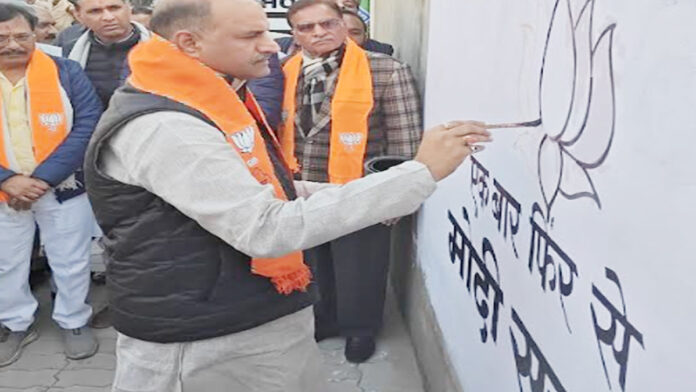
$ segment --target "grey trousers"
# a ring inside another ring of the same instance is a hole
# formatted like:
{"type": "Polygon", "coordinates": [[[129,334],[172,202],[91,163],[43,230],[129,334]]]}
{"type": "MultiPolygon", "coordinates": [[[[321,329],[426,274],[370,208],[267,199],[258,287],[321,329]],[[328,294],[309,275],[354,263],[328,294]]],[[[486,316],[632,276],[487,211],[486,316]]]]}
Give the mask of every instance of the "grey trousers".
{"type": "Polygon", "coordinates": [[[309,307],[302,310],[252,329],[220,337],[193,342],[164,344],[143,341],[119,334],[116,347],[117,364],[112,392],[297,392],[326,392],[329,374],[323,371],[322,357],[313,337],[313,310],[309,307]]]}

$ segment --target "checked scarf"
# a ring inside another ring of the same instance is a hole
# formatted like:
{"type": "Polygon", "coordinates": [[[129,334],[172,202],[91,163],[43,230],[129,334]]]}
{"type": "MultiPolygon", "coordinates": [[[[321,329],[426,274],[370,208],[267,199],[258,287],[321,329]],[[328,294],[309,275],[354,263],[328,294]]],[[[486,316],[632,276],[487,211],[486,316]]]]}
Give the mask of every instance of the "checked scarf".
{"type": "Polygon", "coordinates": [[[303,67],[302,71],[305,82],[305,87],[302,96],[302,107],[300,111],[300,130],[305,136],[309,134],[313,127],[320,122],[319,113],[325,98],[328,77],[339,68],[344,52],[343,47],[333,52],[327,57],[309,58],[305,56],[303,60],[303,67]]]}

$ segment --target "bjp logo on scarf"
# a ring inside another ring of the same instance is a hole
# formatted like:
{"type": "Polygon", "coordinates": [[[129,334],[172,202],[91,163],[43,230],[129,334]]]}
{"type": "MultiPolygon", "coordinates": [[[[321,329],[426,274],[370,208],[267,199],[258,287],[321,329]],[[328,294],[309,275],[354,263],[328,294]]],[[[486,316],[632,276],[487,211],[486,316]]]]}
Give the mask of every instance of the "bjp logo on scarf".
{"type": "Polygon", "coordinates": [[[57,131],[58,126],[62,125],[63,119],[63,115],[60,113],[42,113],[38,115],[39,121],[42,126],[48,129],[53,132],[57,131]]]}
{"type": "Polygon", "coordinates": [[[255,131],[253,127],[249,126],[240,131],[237,132],[229,136],[242,153],[251,153],[254,147],[254,141],[255,131]]]}
{"type": "Polygon", "coordinates": [[[343,132],[345,133],[340,133],[339,138],[341,142],[344,146],[347,151],[353,151],[354,148],[362,142],[363,134],[356,132],[343,132]]]}

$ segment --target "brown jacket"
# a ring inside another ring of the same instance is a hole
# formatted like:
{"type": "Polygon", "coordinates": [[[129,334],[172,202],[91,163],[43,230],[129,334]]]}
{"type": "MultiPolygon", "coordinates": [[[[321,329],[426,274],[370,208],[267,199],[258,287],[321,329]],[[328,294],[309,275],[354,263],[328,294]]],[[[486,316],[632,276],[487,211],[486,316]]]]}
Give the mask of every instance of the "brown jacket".
{"type": "MultiPolygon", "coordinates": [[[[369,118],[369,129],[366,159],[382,155],[398,155],[410,159],[415,155],[422,135],[422,121],[420,101],[415,82],[408,65],[401,63],[392,57],[367,51],[373,80],[374,107],[369,118]]],[[[339,69],[327,78],[326,98],[321,108],[320,117],[325,118],[305,137],[300,130],[300,126],[296,123],[295,142],[295,153],[302,170],[297,179],[318,182],[328,182],[328,167],[330,132],[331,99],[335,90],[339,69]]],[[[297,109],[301,108],[303,85],[303,78],[300,74],[296,95],[297,109]]],[[[300,118],[299,112],[296,121],[300,118]]]]}

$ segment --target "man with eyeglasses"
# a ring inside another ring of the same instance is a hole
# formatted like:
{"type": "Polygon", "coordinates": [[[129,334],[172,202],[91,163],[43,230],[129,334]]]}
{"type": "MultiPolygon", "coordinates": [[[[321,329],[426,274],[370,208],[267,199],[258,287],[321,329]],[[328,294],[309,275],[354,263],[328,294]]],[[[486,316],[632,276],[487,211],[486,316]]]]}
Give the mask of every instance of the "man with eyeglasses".
{"type": "MultiPolygon", "coordinates": [[[[369,33],[367,24],[358,13],[358,6],[357,2],[342,2],[338,0],[335,2],[342,9],[343,19],[347,26],[349,36],[357,42],[363,49],[374,52],[381,53],[391,56],[395,52],[392,45],[378,41],[369,37],[369,33]]],[[[276,41],[280,47],[281,51],[287,55],[291,55],[301,49],[298,43],[291,36],[277,38],[276,41]]]]}
{"type": "MultiPolygon", "coordinates": [[[[293,160],[291,167],[297,171],[296,179],[324,183],[345,184],[364,176],[363,165],[367,159],[386,155],[412,159],[421,139],[422,126],[418,93],[409,67],[388,56],[366,51],[350,40],[341,10],[333,0],[298,0],[290,8],[287,16],[295,40],[303,50],[284,62],[286,85],[284,101],[284,121],[279,132],[284,154],[293,160]]],[[[366,360],[374,353],[376,336],[381,328],[389,259],[390,228],[385,225],[377,224],[317,247],[311,253],[322,298],[315,308],[317,340],[338,335],[346,337],[345,355],[349,361],[358,363],[366,360]]]]}
{"type": "Polygon", "coordinates": [[[35,229],[38,224],[57,290],[53,311],[53,319],[61,329],[66,357],[73,359],[85,358],[96,354],[99,345],[87,324],[93,310],[86,302],[89,286],[89,257],[94,218],[86,195],[81,167],[87,144],[101,114],[101,105],[93,87],[77,63],[48,55],[35,49],[37,18],[25,4],[0,2],[0,106],[2,117],[0,130],[0,366],[9,365],[18,359],[24,346],[37,339],[39,333],[33,326],[37,303],[29,288],[30,258],[35,229]]]}

